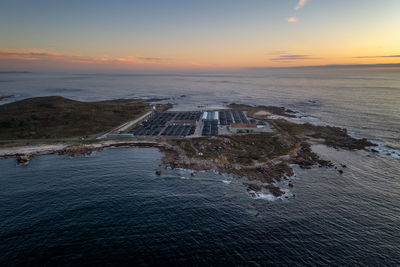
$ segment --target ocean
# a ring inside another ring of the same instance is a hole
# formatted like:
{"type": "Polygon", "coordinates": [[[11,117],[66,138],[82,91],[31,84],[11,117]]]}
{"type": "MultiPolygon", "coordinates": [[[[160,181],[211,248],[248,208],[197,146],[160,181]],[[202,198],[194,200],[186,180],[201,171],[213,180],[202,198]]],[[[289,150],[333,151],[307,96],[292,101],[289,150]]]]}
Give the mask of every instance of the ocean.
{"type": "Polygon", "coordinates": [[[169,98],[165,102],[175,103],[174,109],[185,110],[212,108],[232,103],[257,104],[284,106],[298,112],[302,120],[317,124],[326,124],[347,128],[351,135],[360,138],[364,137],[378,144],[379,153],[337,150],[319,146],[312,147],[321,157],[346,166],[342,176],[334,169],[319,168],[304,170],[295,167],[293,198],[281,200],[269,196],[253,198],[248,195],[241,181],[232,177],[211,172],[201,172],[193,177],[186,170],[165,170],[161,164],[162,153],[153,148],[130,148],[110,149],[85,157],[74,157],[51,155],[35,157],[29,165],[17,167],[15,159],[0,159],[0,266],[34,265],[249,265],[372,265],[399,266],[400,259],[400,70],[386,69],[354,69],[304,68],[306,69],[252,70],[226,72],[146,75],[49,73],[0,73],[0,95],[15,95],[0,104],[29,97],[52,95],[61,95],[72,99],[88,101],[123,98],[169,98]],[[156,169],[162,169],[162,176],[155,175],[156,169]]]}

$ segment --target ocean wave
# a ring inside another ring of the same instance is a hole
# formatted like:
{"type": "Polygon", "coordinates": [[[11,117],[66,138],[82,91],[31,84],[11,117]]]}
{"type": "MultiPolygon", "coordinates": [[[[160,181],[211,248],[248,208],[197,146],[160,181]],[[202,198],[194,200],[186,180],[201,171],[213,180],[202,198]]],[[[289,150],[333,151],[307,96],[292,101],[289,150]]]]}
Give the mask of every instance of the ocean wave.
{"type": "Polygon", "coordinates": [[[321,105],[320,101],[316,100],[309,100],[302,103],[313,106],[319,106],[321,105]]]}
{"type": "Polygon", "coordinates": [[[255,199],[261,199],[271,201],[275,201],[281,197],[276,197],[273,195],[269,193],[260,193],[253,191],[249,191],[250,196],[251,196],[255,199]]]}
{"type": "Polygon", "coordinates": [[[249,196],[252,198],[256,199],[260,199],[270,201],[282,200],[282,201],[294,196],[290,190],[288,189],[282,189],[281,187],[281,190],[285,193],[281,196],[277,197],[272,194],[268,192],[262,191],[263,192],[258,192],[251,190],[248,191],[249,196]]]}
{"type": "Polygon", "coordinates": [[[372,147],[368,147],[373,151],[378,151],[379,155],[381,156],[392,157],[390,158],[400,159],[400,149],[391,147],[383,143],[377,141],[371,141],[378,146],[372,147]]]}
{"type": "Polygon", "coordinates": [[[48,88],[44,89],[44,91],[54,93],[60,93],[77,92],[81,92],[86,90],[87,89],[75,88],[48,88]]]}

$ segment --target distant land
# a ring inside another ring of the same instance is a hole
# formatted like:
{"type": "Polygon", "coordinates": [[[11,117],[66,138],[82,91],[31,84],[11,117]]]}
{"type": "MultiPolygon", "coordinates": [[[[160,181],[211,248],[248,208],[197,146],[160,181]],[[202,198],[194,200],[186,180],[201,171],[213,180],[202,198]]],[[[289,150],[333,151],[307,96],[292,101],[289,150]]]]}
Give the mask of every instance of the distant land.
{"type": "MultiPolygon", "coordinates": [[[[302,66],[276,67],[250,67],[233,69],[229,69],[230,71],[241,70],[271,70],[294,69],[352,69],[385,68],[400,68],[400,63],[394,63],[390,64],[340,64],[324,65],[302,66]]],[[[168,70],[159,71],[155,70],[151,72],[144,70],[138,70],[134,72],[130,73],[112,70],[105,70],[100,72],[96,71],[92,72],[88,71],[84,73],[80,73],[80,75],[103,74],[128,75],[136,75],[140,76],[145,75],[151,76],[166,75],[203,75],[200,73],[205,73],[211,71],[207,69],[198,69],[194,70],[182,70],[178,72],[175,70],[168,71],[168,70]]],[[[17,71],[13,70],[11,71],[0,71],[0,74],[25,74],[36,73],[36,71],[17,71]]],[[[52,73],[70,73],[70,71],[48,71],[42,70],[39,72],[52,73]]],[[[217,73],[219,72],[223,73],[228,70],[221,69],[219,70],[211,70],[217,73]]]]}
{"type": "Polygon", "coordinates": [[[31,71],[0,71],[0,74],[21,74],[32,73],[31,71]]]}
{"type": "Polygon", "coordinates": [[[400,68],[400,63],[395,63],[391,64],[346,64],[328,65],[324,65],[306,66],[302,66],[282,67],[252,67],[246,69],[253,70],[274,69],[306,69],[319,68],[323,69],[328,68],[336,69],[349,68],[400,68]]]}

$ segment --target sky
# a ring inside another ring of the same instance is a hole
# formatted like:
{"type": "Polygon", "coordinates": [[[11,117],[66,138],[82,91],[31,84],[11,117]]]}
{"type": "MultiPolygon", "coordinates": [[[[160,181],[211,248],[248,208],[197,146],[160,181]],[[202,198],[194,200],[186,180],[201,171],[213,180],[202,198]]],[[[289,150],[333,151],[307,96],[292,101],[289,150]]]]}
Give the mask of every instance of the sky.
{"type": "Polygon", "coordinates": [[[400,0],[188,0],[145,0],[139,1],[67,0],[0,0],[0,71],[75,70],[113,70],[132,71],[139,70],[228,69],[268,67],[312,66],[316,65],[381,64],[400,63],[400,0]]]}

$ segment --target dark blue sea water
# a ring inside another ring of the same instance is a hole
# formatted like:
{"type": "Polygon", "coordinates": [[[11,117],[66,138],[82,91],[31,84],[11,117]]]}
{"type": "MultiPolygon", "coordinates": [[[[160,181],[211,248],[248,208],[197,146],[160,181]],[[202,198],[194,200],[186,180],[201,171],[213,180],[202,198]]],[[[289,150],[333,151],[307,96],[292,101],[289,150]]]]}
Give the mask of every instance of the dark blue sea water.
{"type": "Polygon", "coordinates": [[[156,149],[135,148],[111,149],[96,153],[88,157],[70,157],[51,155],[35,157],[27,166],[17,166],[14,159],[0,159],[0,266],[37,265],[214,265],[369,265],[398,266],[400,262],[400,162],[398,156],[400,145],[400,71],[387,71],[294,70],[205,75],[87,75],[65,74],[0,74],[0,95],[14,94],[16,99],[41,95],[62,95],[76,99],[89,100],[128,97],[169,97],[181,110],[203,105],[215,106],[231,102],[282,105],[298,110],[310,121],[348,127],[355,136],[368,138],[380,143],[381,153],[337,151],[320,146],[312,148],[324,158],[347,166],[342,176],[334,169],[319,168],[308,170],[295,169],[293,198],[271,201],[267,199],[250,197],[239,180],[209,172],[199,173],[193,177],[183,170],[166,170],[160,165],[162,154],[156,149]],[[161,177],[154,174],[157,169],[163,170],[161,177]]]}

